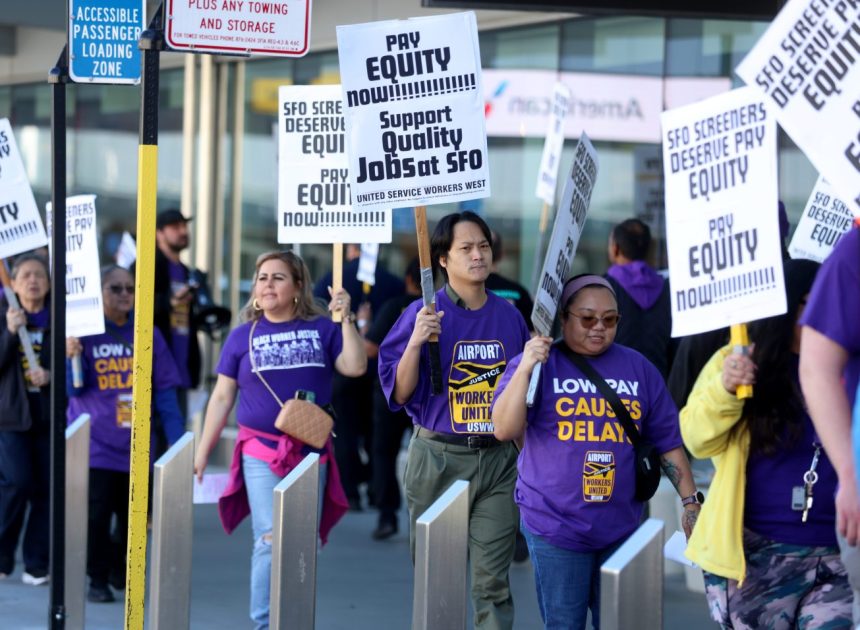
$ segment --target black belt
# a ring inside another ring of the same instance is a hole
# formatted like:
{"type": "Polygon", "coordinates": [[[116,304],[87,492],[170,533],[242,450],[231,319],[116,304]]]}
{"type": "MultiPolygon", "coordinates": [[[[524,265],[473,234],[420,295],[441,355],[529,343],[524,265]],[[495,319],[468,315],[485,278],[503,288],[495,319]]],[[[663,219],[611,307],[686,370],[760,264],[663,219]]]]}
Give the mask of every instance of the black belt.
{"type": "Polygon", "coordinates": [[[495,447],[503,444],[492,435],[465,435],[434,432],[423,427],[418,427],[417,436],[425,438],[434,441],[462,446],[475,450],[495,447]]]}

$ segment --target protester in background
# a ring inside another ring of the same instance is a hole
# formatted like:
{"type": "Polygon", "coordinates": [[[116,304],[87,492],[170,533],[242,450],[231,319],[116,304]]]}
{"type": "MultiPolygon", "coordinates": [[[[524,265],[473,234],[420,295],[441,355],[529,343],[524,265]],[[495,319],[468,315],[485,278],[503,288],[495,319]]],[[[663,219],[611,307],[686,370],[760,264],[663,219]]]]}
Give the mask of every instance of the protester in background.
{"type": "Polygon", "coordinates": [[[838,476],[838,488],[835,498],[838,537],[842,558],[854,595],[853,624],[860,624],[860,510],[860,499],[858,495],[857,464],[860,459],[860,424],[851,425],[851,405],[860,405],[856,395],[860,384],[860,219],[854,228],[844,235],[824,263],[813,288],[801,321],[803,328],[800,359],[800,378],[809,412],[818,434],[838,476]]]}
{"type": "Polygon", "coordinates": [[[366,370],[366,354],[350,310],[351,298],[343,288],[331,295],[329,310],[343,314],[342,324],[334,324],[313,301],[309,273],[303,260],[289,250],[263,253],[257,258],[250,299],[240,316],[243,323],[232,331],[224,344],[217,368],[218,378],[207,409],[203,432],[195,457],[195,473],[202,480],[209,454],[219,438],[239,393],[237,416],[239,431],[232,462],[230,484],[218,504],[224,529],[230,534],[250,511],[254,541],[251,566],[251,618],[257,630],[268,629],[273,519],[273,489],[309,452],[320,453],[321,518],[319,530],[321,541],[325,543],[330,530],[347,509],[330,438],[323,449],[315,449],[278,430],[274,424],[283,403],[303,391],[321,407],[329,408],[334,371],[355,378],[366,370]]]}
{"type": "MultiPolygon", "coordinates": [[[[375,361],[371,359],[367,371],[359,377],[349,377],[336,373],[333,380],[332,402],[336,415],[334,446],[336,457],[351,510],[360,511],[362,507],[360,485],[371,482],[373,465],[373,389],[376,371],[375,361]],[[363,450],[367,462],[361,458],[363,450]]],[[[358,280],[357,275],[361,252],[360,244],[351,243],[345,246],[345,263],[342,274],[343,287],[350,296],[352,304],[358,305],[356,310],[358,329],[362,336],[367,333],[376,315],[387,300],[403,294],[403,282],[378,263],[375,272],[375,281],[372,286],[358,280]]],[[[329,288],[332,283],[332,275],[329,271],[314,285],[314,297],[324,301],[329,298],[329,288]]],[[[375,503],[372,482],[368,487],[369,503],[375,503]]]]}
{"type": "Polygon", "coordinates": [[[561,296],[562,341],[556,346],[549,337],[535,337],[526,344],[523,353],[513,358],[498,387],[492,414],[496,437],[501,440],[526,440],[518,461],[519,472],[515,495],[534,568],[539,607],[546,629],[584,628],[589,607],[594,628],[600,628],[600,566],[640,525],[645,505],[635,499],[634,451],[607,400],[597,390],[581,385],[590,379],[565,354],[571,351],[583,357],[616,391],[644,439],[653,444],[661,455],[661,466],[682,499],[685,510],[682,525],[688,537],[693,529],[700,503],[688,461],[682,447],[676,408],[657,369],[640,354],[613,342],[620,315],[612,284],[598,275],[583,274],[566,281],[561,296]],[[533,367],[543,363],[535,403],[530,409],[526,404],[527,391],[533,367]]]}
{"type": "Polygon", "coordinates": [[[520,284],[499,274],[498,271],[504,252],[502,237],[497,231],[491,231],[492,241],[491,245],[493,258],[492,270],[485,283],[486,288],[515,306],[522,316],[530,332],[535,331],[531,320],[533,301],[527,289],[520,284]]]}
{"type": "MultiPolygon", "coordinates": [[[[121,590],[125,585],[131,437],[134,340],[133,310],[135,294],[134,276],[127,270],[113,264],[102,269],[102,291],[106,332],[81,338],[67,337],[66,346],[67,357],[81,356],[83,386],[73,386],[71,365],[67,365],[67,388],[69,392],[67,419],[70,424],[83,413],[90,415],[90,452],[87,569],[90,581],[87,597],[90,602],[100,603],[111,602],[115,599],[110,586],[121,590]],[[116,527],[112,537],[110,524],[115,517],[116,527]]],[[[161,419],[170,445],[184,433],[184,419],[178,405],[176,392],[181,380],[167,345],[158,329],[154,329],[152,352],[152,407],[161,419]]]]}
{"type": "MultiPolygon", "coordinates": [[[[400,485],[396,474],[397,460],[404,432],[412,426],[409,417],[404,410],[390,411],[377,374],[373,374],[373,469],[372,484],[376,507],[379,513],[377,527],[372,533],[372,539],[381,540],[389,538],[398,532],[398,522],[397,513],[401,506],[400,485]]],[[[415,257],[407,266],[404,279],[406,294],[386,300],[377,314],[365,338],[365,345],[369,359],[377,359],[379,347],[404,310],[421,296],[419,260],[415,257]]]]}
{"type": "Polygon", "coordinates": [[[800,327],[798,322],[819,265],[803,259],[784,262],[787,313],[749,324],[752,355],[732,354],[730,345],[719,350],[705,366],[680,416],[684,442],[696,458],[712,457],[716,472],[697,527],[688,545],[687,556],[705,570],[706,593],[712,618],[727,629],[771,627],[776,619],[781,627],[850,627],[852,596],[836,544],[833,496],[836,489],[836,475],[807,414],[798,378],[800,327]],[[754,385],[752,398],[739,399],[735,393],[740,385],[754,385]],[[814,496],[814,503],[807,503],[805,496],[814,496]]]}
{"type": "Polygon", "coordinates": [[[665,380],[668,375],[674,349],[671,337],[671,312],[669,283],[646,262],[651,242],[650,227],[640,220],[633,218],[617,224],[610,233],[608,245],[608,257],[611,264],[605,276],[612,286],[617,297],[619,310],[624,316],[618,323],[615,342],[638,351],[654,364],[665,380]]]}
{"type": "Polygon", "coordinates": [[[25,584],[40,585],[47,582],[49,565],[50,389],[50,357],[51,338],[49,304],[49,272],[46,259],[34,254],[25,254],[17,257],[11,270],[12,289],[16,294],[21,308],[11,308],[4,295],[0,299],[0,580],[12,574],[15,563],[15,554],[22,529],[24,529],[23,549],[24,571],[22,579],[25,584]],[[39,366],[30,366],[18,335],[22,328],[27,329],[39,366]]]}
{"type": "Polygon", "coordinates": [[[416,302],[407,308],[379,348],[379,379],[391,410],[406,409],[415,426],[410,444],[404,483],[411,524],[410,541],[414,559],[416,519],[457,479],[469,480],[469,555],[475,628],[512,628],[514,614],[508,574],[513,555],[518,516],[513,499],[516,452],[514,445],[501,443],[493,437],[488,408],[498,379],[511,357],[521,352],[530,335],[520,314],[506,301],[486,290],[485,284],[492,262],[490,229],[482,218],[469,211],[447,215],[439,221],[431,239],[431,255],[448,282],[435,295],[436,313],[416,302]],[[432,392],[428,340],[432,334],[439,335],[442,393],[432,392]]]}

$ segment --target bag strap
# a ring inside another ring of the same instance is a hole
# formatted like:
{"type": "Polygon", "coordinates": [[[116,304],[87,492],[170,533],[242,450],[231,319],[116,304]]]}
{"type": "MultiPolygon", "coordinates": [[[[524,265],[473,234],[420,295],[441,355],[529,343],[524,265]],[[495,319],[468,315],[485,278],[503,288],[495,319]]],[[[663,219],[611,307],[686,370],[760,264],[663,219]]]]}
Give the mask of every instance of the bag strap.
{"type": "Polygon", "coordinates": [[[270,386],[259,370],[257,370],[254,359],[254,355],[252,345],[253,334],[255,330],[259,320],[254,320],[250,329],[248,341],[249,358],[252,368],[252,372],[256,374],[277,402],[280,407],[284,407],[284,404],[270,386]]]}
{"type": "Polygon", "coordinates": [[[124,338],[106,326],[105,327],[105,332],[110,336],[121,343],[133,356],[134,352],[132,345],[124,338]]]}
{"type": "Polygon", "coordinates": [[[638,447],[643,440],[625,405],[621,401],[617,394],[586,358],[570,349],[564,341],[561,339],[554,342],[553,346],[559,349],[596,387],[612,408],[634,446],[638,447]]]}

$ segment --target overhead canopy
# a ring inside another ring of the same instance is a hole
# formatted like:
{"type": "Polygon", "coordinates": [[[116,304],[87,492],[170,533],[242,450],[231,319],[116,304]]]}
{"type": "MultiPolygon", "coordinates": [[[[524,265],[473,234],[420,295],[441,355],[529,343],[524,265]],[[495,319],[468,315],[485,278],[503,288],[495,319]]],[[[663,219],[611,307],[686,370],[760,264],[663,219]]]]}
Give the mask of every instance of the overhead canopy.
{"type": "Polygon", "coordinates": [[[430,8],[536,11],[551,11],[598,15],[633,15],[673,17],[763,20],[770,20],[774,18],[783,4],[782,0],[650,0],[646,4],[640,0],[536,0],[532,2],[528,0],[422,0],[422,5],[430,8]]]}

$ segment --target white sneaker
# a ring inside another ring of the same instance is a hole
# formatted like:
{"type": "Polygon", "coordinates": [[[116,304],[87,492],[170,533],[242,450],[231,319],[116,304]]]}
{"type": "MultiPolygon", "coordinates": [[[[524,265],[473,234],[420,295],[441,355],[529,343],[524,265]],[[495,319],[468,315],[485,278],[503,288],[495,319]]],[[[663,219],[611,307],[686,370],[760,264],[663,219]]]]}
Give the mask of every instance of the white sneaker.
{"type": "Polygon", "coordinates": [[[31,574],[25,571],[22,576],[22,582],[25,584],[35,586],[40,586],[48,583],[50,578],[48,574],[38,577],[31,574]]]}

